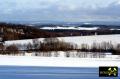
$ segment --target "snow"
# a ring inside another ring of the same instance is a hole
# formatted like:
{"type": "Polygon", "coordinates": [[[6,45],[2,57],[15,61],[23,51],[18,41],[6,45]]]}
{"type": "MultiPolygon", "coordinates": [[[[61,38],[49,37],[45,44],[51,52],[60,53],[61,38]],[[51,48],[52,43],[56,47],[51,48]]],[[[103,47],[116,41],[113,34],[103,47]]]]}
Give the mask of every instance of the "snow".
{"type": "Polygon", "coordinates": [[[120,40],[120,35],[118,34],[119,35],[115,34],[117,35],[101,35],[87,36],[81,36],[67,37],[62,37],[58,39],[62,39],[66,42],[68,42],[76,44],[80,46],[81,44],[85,44],[92,45],[94,43],[98,43],[107,42],[111,42],[113,45],[118,44],[120,43],[119,38],[120,40]]]}
{"type": "Polygon", "coordinates": [[[42,66],[53,67],[92,67],[107,66],[116,66],[120,67],[120,59],[103,58],[71,58],[55,57],[50,57],[52,58],[48,57],[42,57],[26,56],[0,56],[0,60],[4,60],[0,62],[0,66],[6,66],[4,65],[9,66],[40,66],[44,67],[42,66]]]}
{"type": "Polygon", "coordinates": [[[120,30],[120,29],[109,29],[112,30],[120,30]]]}
{"type": "MultiPolygon", "coordinates": [[[[113,56],[114,55],[109,55],[105,58],[71,58],[73,57],[67,58],[62,56],[58,57],[41,57],[37,56],[39,57],[31,56],[3,56],[1,54],[0,59],[0,60],[4,60],[5,61],[1,61],[0,64],[1,65],[18,66],[47,66],[51,67],[49,66],[56,67],[91,67],[108,66],[116,66],[120,67],[120,57],[119,55],[113,56]]],[[[115,34],[117,35],[102,35],[86,36],[80,36],[64,37],[59,37],[60,40],[65,40],[63,41],[68,42],[76,44],[80,46],[80,45],[84,43],[85,44],[91,45],[95,42],[97,43],[106,42],[110,42],[114,44],[116,44],[120,43],[119,38],[120,40],[120,34],[115,34]]],[[[22,40],[6,41],[5,43],[6,45],[15,44],[25,44],[32,43],[32,39],[28,39],[30,40],[22,40]]],[[[43,41],[44,38],[40,38],[37,40],[42,41],[43,41]]]]}
{"type": "Polygon", "coordinates": [[[43,27],[39,29],[50,30],[60,29],[63,30],[97,30],[99,28],[97,27],[73,27],[75,26],[67,27],[63,27],[58,26],[54,27],[43,27]]]}
{"type": "Polygon", "coordinates": [[[89,25],[93,23],[86,23],[88,22],[82,24],[89,25]]]}
{"type": "MultiPolygon", "coordinates": [[[[58,37],[59,40],[71,43],[76,44],[79,46],[81,46],[81,44],[88,44],[89,46],[93,44],[94,42],[97,43],[107,42],[111,42],[113,45],[118,44],[120,44],[119,38],[120,40],[120,34],[116,34],[114,35],[100,35],[86,36],[78,36],[64,37],[58,37]]],[[[32,39],[27,39],[29,40],[21,40],[7,41],[6,40],[5,45],[18,44],[25,44],[32,43],[32,39]]],[[[44,38],[40,38],[37,40],[42,41],[43,41],[44,38]]]]}
{"type": "MultiPolygon", "coordinates": [[[[32,44],[33,43],[32,40],[34,39],[27,39],[25,40],[17,40],[9,41],[5,41],[5,45],[18,44],[22,44],[22,45],[30,43],[32,44]]],[[[41,41],[45,38],[40,38],[37,40],[41,41]]]]}
{"type": "Polygon", "coordinates": [[[27,52],[24,54],[20,54],[22,57],[22,55],[25,56],[36,56],[37,53],[37,56],[42,57],[65,57],[65,59],[68,55],[69,58],[116,58],[114,59],[119,58],[118,55],[114,55],[114,56],[109,52],[104,53],[96,52],[97,53],[89,52],[85,52],[71,51],[66,51],[68,52],[64,51],[60,51],[54,52],[56,51],[53,51],[49,52],[37,52],[27,53],[27,52]]]}

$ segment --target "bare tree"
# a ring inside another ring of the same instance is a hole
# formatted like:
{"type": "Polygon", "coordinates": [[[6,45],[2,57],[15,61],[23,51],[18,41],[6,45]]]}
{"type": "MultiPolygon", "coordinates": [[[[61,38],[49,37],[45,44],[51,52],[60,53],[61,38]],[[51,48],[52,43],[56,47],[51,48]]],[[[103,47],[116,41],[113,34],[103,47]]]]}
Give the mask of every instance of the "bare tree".
{"type": "Polygon", "coordinates": [[[33,42],[33,47],[34,51],[39,49],[40,45],[40,41],[38,39],[34,39],[32,40],[33,42]]]}
{"type": "Polygon", "coordinates": [[[13,55],[18,54],[19,54],[19,51],[16,45],[14,44],[12,45],[10,45],[6,47],[6,54],[15,54],[13,55]]]}
{"type": "Polygon", "coordinates": [[[4,43],[0,43],[0,53],[3,54],[4,53],[4,49],[6,47],[2,44],[4,43]]]}
{"type": "Polygon", "coordinates": [[[27,47],[27,51],[30,52],[33,50],[33,47],[31,43],[28,43],[27,47]]]}

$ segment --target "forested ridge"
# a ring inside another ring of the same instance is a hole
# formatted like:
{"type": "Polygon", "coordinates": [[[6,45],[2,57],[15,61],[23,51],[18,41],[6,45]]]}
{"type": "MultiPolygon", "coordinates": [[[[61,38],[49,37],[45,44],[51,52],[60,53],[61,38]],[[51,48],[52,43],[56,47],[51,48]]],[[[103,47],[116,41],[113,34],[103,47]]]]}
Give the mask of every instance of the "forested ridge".
{"type": "MultiPolygon", "coordinates": [[[[97,35],[101,35],[116,34],[120,34],[120,30],[110,30],[110,27],[109,29],[107,28],[103,28],[103,27],[99,29],[95,30],[71,30],[73,29],[69,30],[63,29],[49,30],[45,30],[41,29],[36,26],[32,26],[20,24],[4,23],[0,23],[0,37],[2,37],[4,41],[9,40],[15,40],[28,39],[43,38],[55,37],[59,37],[74,36],[82,36],[97,35]]],[[[53,25],[41,25],[41,27],[50,26],[48,27],[53,27],[53,25]]],[[[84,24],[84,27],[88,27],[88,25],[85,26],[84,24]]],[[[55,24],[54,26],[56,26],[55,24]]],[[[59,26],[61,26],[60,24],[59,26]]],[[[90,27],[92,27],[91,25],[90,27]]]]}
{"type": "Polygon", "coordinates": [[[27,39],[42,38],[51,37],[56,36],[54,34],[46,31],[41,30],[37,28],[28,26],[26,25],[16,24],[0,23],[0,36],[4,38],[3,39],[6,41],[7,40],[14,40],[27,39]]]}

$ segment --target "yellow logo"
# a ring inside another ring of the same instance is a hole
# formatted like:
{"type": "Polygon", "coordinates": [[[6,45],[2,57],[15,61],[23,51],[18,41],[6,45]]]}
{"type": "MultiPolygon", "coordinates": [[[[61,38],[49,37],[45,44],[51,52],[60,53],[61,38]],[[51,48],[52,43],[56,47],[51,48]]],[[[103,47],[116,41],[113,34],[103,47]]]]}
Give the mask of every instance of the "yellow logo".
{"type": "Polygon", "coordinates": [[[109,76],[112,75],[116,76],[117,74],[117,69],[115,68],[111,68],[111,66],[108,70],[108,74],[109,76]]]}
{"type": "Polygon", "coordinates": [[[118,77],[118,67],[99,67],[99,76],[102,77],[118,77]]]}

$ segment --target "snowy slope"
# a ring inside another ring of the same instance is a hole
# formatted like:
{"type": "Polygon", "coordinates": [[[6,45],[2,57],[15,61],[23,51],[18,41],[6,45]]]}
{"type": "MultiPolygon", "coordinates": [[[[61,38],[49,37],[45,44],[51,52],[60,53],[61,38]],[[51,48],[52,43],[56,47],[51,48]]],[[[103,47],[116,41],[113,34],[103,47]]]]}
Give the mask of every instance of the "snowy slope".
{"type": "MultiPolygon", "coordinates": [[[[65,41],[65,42],[69,42],[75,44],[77,44],[79,46],[82,44],[86,44],[91,45],[95,42],[98,43],[107,42],[111,42],[112,44],[116,44],[120,43],[119,38],[120,40],[120,34],[116,35],[118,34],[114,35],[101,35],[87,36],[79,36],[65,37],[59,37],[59,39],[65,41]]],[[[25,44],[32,43],[32,39],[28,39],[30,40],[22,40],[8,41],[5,42],[6,45],[15,44],[25,44]]],[[[41,41],[45,38],[40,38],[37,40],[41,41]]]]}
{"type": "MultiPolygon", "coordinates": [[[[41,66],[62,67],[91,67],[108,66],[116,66],[120,67],[120,56],[117,56],[117,59],[115,56],[104,58],[74,58],[70,57],[72,58],[58,57],[41,57],[37,56],[39,57],[29,56],[0,56],[0,60],[4,60],[5,61],[1,61],[0,64],[1,65],[18,66],[41,66]]],[[[101,43],[102,42],[110,42],[110,41],[114,44],[120,43],[119,38],[120,40],[120,35],[101,35],[97,36],[83,36],[61,37],[58,39],[63,40],[66,42],[70,42],[75,44],[80,45],[84,43],[89,44],[89,45],[93,44],[93,42],[101,43]]],[[[6,41],[5,43],[6,45],[13,44],[23,44],[32,43],[32,39],[28,39],[30,40],[22,40],[10,41],[6,41]]],[[[40,41],[41,41],[45,38],[39,38],[41,39],[37,39],[40,41]]]]}
{"type": "Polygon", "coordinates": [[[116,44],[120,43],[119,38],[120,40],[120,35],[119,34],[117,35],[101,35],[87,36],[82,36],[68,37],[63,37],[59,38],[62,39],[66,42],[69,42],[74,43],[78,45],[85,44],[91,45],[95,42],[96,43],[109,42],[113,43],[111,44],[116,44]]]}

